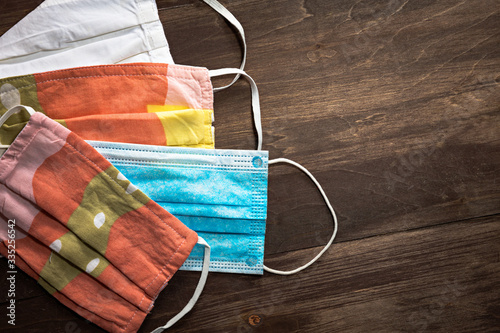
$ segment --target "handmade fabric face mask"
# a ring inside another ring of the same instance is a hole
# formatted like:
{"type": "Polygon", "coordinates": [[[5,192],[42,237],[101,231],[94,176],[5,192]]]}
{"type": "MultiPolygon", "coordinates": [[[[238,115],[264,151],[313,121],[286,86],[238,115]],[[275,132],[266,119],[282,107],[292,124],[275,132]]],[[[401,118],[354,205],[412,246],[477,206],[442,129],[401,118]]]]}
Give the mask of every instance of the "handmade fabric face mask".
{"type": "Polygon", "coordinates": [[[2,52],[0,63],[0,77],[6,77],[80,66],[135,62],[150,62],[173,63],[166,38],[159,18],[155,0],[46,0],[8,31],[0,39],[0,48],[2,52]]]}
{"type": "MultiPolygon", "coordinates": [[[[277,274],[289,275],[304,269],[317,260],[333,242],[337,231],[337,221],[335,213],[319,183],[303,166],[286,159],[276,159],[268,162],[268,152],[261,150],[262,140],[258,92],[254,82],[250,79],[252,90],[252,101],[254,116],[254,121],[258,136],[258,150],[219,150],[188,149],[106,142],[88,142],[129,179],[160,205],[172,213],[188,226],[203,236],[212,247],[210,270],[215,272],[263,274],[263,270],[277,274]],[[306,173],[317,186],[329,208],[334,221],[334,232],[329,242],[321,252],[307,264],[292,271],[285,272],[268,268],[264,264],[264,243],[267,206],[267,192],[268,164],[289,163],[306,173]]],[[[181,268],[185,270],[200,270],[202,266],[202,248],[195,248],[192,253],[181,268]]],[[[211,72],[212,76],[234,73],[234,70],[220,70],[211,72]]],[[[239,73],[246,76],[244,72],[239,73]]]]}
{"type": "MultiPolygon", "coordinates": [[[[165,326],[154,331],[159,332],[172,325],[191,309],[201,293],[207,277],[210,248],[204,240],[140,191],[103,157],[75,134],[42,114],[27,108],[31,115],[29,122],[0,160],[0,253],[38,281],[40,285],[61,302],[85,318],[111,332],[136,332],[151,309],[157,296],[188,256],[195,244],[202,244],[205,248],[203,272],[193,297],[186,307],[165,326]]],[[[14,107],[0,119],[0,124],[11,114],[21,111],[22,107],[14,107]]]]}
{"type": "MultiPolygon", "coordinates": [[[[75,67],[135,62],[174,63],[159,17],[155,0],[45,0],[42,4],[0,37],[0,78],[75,67]]],[[[242,39],[244,50],[243,58],[240,69],[244,68],[246,57],[246,46],[243,28],[236,18],[216,0],[203,0],[210,6],[227,19],[238,31],[242,39]]],[[[219,89],[226,88],[235,82],[237,77],[230,84],[219,89]]]]}
{"type": "MultiPolygon", "coordinates": [[[[21,104],[29,106],[55,120],[85,139],[114,141],[147,144],[184,146],[204,148],[213,148],[214,142],[212,123],[213,113],[213,94],[211,82],[206,68],[175,65],[143,63],[84,67],[0,79],[0,115],[13,106],[21,104]]],[[[26,114],[20,113],[12,116],[0,130],[1,143],[10,144],[29,119],[26,114]]]]}

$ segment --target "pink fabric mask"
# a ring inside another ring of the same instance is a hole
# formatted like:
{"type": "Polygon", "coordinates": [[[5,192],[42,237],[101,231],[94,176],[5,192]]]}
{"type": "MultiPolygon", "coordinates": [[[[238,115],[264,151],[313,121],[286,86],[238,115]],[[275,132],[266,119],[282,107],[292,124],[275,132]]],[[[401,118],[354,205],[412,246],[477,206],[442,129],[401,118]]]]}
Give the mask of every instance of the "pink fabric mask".
{"type": "MultiPolygon", "coordinates": [[[[9,265],[16,265],[37,280],[39,284],[61,302],[85,318],[111,332],[136,332],[153,306],[156,297],[187,258],[195,244],[199,243],[205,246],[205,268],[194,296],[185,308],[165,326],[154,331],[159,332],[172,325],[191,309],[201,293],[207,277],[210,249],[204,240],[140,191],[103,157],[78,136],[41,113],[25,108],[31,115],[29,122],[0,160],[0,253],[9,260],[9,265]]],[[[15,107],[0,118],[0,124],[13,113],[21,111],[23,107],[15,107]]]]}

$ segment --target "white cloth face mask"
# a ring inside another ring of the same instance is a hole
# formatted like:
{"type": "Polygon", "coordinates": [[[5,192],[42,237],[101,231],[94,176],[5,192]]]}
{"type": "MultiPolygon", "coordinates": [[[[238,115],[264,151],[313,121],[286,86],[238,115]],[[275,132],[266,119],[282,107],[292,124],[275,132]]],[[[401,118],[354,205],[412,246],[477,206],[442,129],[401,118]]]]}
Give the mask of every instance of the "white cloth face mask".
{"type": "MultiPolygon", "coordinates": [[[[30,74],[76,67],[137,62],[148,62],[174,64],[159,16],[155,0],[45,0],[43,3],[0,37],[0,78],[30,74]]],[[[240,69],[244,68],[246,57],[246,46],[243,28],[236,18],[223,6],[215,0],[203,0],[236,28],[242,40],[244,48],[240,69]]],[[[239,75],[228,86],[214,89],[215,91],[229,87],[238,79],[239,75]]]]}
{"type": "Polygon", "coordinates": [[[155,0],[46,0],[8,31],[0,39],[0,77],[7,77],[81,66],[134,62],[154,62],[173,63],[166,38],[159,18],[155,0]]]}

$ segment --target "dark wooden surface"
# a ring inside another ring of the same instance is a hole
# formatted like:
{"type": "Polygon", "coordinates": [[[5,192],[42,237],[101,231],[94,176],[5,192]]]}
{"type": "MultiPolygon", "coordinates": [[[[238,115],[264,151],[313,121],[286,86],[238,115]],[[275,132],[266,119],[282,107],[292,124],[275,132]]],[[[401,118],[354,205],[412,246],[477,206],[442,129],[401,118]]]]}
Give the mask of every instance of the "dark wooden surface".
{"type": "MultiPolygon", "coordinates": [[[[322,184],[339,216],[339,234],[334,244],[317,263],[301,273],[285,277],[265,273],[263,277],[210,273],[204,292],[192,312],[170,330],[176,332],[500,332],[500,116],[500,0],[445,0],[221,1],[239,19],[246,31],[248,46],[247,72],[254,78],[260,88],[265,148],[272,157],[288,157],[306,166],[322,184]],[[256,315],[262,319],[258,325],[250,325],[249,318],[256,315]]],[[[266,236],[266,263],[273,268],[291,269],[310,260],[328,240],[332,230],[331,219],[312,183],[294,167],[272,165],[270,172],[268,218],[266,236]]],[[[241,52],[237,36],[222,18],[199,0],[159,1],[160,15],[176,63],[217,68],[238,66],[241,52]]],[[[0,332],[102,332],[60,304],[25,274],[18,274],[17,327],[11,330],[5,317],[6,283],[2,282],[0,332]]],[[[234,86],[215,95],[216,147],[253,149],[256,142],[251,120],[249,87],[243,79],[234,86]]],[[[139,331],[147,333],[176,314],[189,301],[200,274],[179,271],[157,300],[155,307],[139,331]]],[[[41,1],[0,0],[0,34],[5,32],[41,1]]],[[[0,260],[0,279],[5,282],[7,265],[0,260]]],[[[216,80],[216,85],[222,85],[227,79],[216,80]]]]}

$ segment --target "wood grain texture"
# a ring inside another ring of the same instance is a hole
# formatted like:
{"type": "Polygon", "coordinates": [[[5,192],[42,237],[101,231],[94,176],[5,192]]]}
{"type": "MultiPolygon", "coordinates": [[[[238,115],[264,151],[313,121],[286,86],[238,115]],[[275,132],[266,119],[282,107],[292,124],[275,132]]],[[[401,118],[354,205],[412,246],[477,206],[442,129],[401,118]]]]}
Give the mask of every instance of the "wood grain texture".
{"type": "MultiPolygon", "coordinates": [[[[195,309],[170,331],[181,332],[500,332],[500,171],[499,127],[500,91],[500,4],[499,0],[437,0],[415,1],[402,0],[320,1],[279,0],[255,1],[220,1],[242,22],[248,41],[247,71],[258,84],[261,97],[264,145],[272,157],[288,157],[306,166],[320,181],[338,214],[340,225],[337,241],[318,263],[298,275],[283,277],[266,274],[262,277],[210,273],[207,285],[195,309]],[[248,323],[253,314],[263,318],[255,327],[248,323]]],[[[270,167],[268,222],[266,233],[266,257],[271,267],[287,269],[306,262],[326,243],[332,231],[331,219],[312,183],[298,170],[285,166],[270,167]]],[[[237,36],[224,19],[199,0],[166,1],[158,0],[159,13],[176,63],[214,68],[239,66],[241,51],[237,36]]],[[[24,274],[18,274],[18,327],[12,329],[0,318],[0,332],[102,332],[58,303],[24,274]]],[[[216,147],[252,149],[257,145],[252,125],[249,86],[244,80],[215,95],[216,147]]],[[[139,332],[146,332],[166,322],[188,302],[199,277],[198,273],[178,272],[161,296],[139,332]]],[[[42,1],[0,0],[0,34],[5,32],[42,1]]],[[[6,281],[6,262],[0,260],[0,280],[6,281]]],[[[0,305],[4,308],[7,293],[0,283],[0,305]]],[[[230,81],[229,77],[215,80],[216,87],[230,81]]]]}

